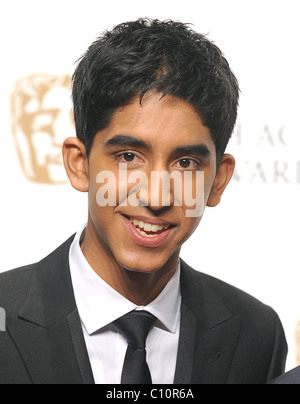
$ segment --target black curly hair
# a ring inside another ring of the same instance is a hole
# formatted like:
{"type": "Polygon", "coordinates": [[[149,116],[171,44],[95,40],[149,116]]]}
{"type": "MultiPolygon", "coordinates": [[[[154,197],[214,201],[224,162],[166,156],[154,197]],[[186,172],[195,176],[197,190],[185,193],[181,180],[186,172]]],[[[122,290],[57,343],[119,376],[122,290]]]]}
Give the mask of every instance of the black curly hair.
{"type": "Polygon", "coordinates": [[[73,76],[73,95],[74,113],[77,136],[85,145],[88,156],[96,133],[108,126],[112,115],[118,108],[129,104],[134,97],[139,96],[141,104],[144,94],[151,90],[156,90],[164,96],[168,94],[181,98],[191,104],[200,115],[204,125],[208,127],[216,147],[217,162],[220,162],[232,133],[236,121],[239,95],[239,86],[236,78],[219,48],[204,36],[192,30],[189,25],[169,20],[165,21],[146,19],[140,19],[136,21],[123,23],[104,33],[92,44],[80,60],[73,76]]]}

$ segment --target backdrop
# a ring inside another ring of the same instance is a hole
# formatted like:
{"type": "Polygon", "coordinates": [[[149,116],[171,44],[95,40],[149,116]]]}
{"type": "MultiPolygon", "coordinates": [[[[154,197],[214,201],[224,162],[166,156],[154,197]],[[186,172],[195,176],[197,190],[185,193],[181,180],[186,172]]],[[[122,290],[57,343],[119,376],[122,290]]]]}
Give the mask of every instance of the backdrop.
{"type": "Polygon", "coordinates": [[[300,133],[299,115],[300,69],[299,43],[300,33],[298,0],[208,0],[120,1],[106,2],[99,0],[12,0],[0,2],[1,59],[0,92],[1,122],[0,176],[1,180],[0,231],[0,272],[40,260],[81,227],[86,220],[87,197],[71,189],[63,169],[60,149],[64,138],[74,135],[74,128],[70,113],[70,79],[76,61],[103,30],[109,29],[118,23],[142,17],[165,19],[170,18],[194,24],[194,29],[205,34],[221,48],[238,78],[242,92],[237,126],[227,151],[236,156],[237,164],[235,175],[224,196],[221,204],[216,208],[208,208],[198,229],[182,250],[182,258],[198,270],[210,274],[247,291],[275,309],[281,317],[289,343],[288,370],[300,362],[299,354],[300,338],[297,324],[300,317],[299,284],[299,249],[300,157],[299,153],[300,133]]]}

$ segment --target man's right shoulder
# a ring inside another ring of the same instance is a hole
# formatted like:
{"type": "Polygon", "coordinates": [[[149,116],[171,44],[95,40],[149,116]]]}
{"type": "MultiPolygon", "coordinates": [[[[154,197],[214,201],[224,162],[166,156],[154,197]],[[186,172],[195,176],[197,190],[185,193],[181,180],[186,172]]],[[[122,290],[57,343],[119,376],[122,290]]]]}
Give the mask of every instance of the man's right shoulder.
{"type": "Polygon", "coordinates": [[[33,274],[42,271],[50,276],[51,268],[54,267],[59,266],[61,257],[63,257],[63,263],[67,259],[70,246],[74,238],[74,234],[65,242],[49,255],[40,261],[36,263],[24,266],[1,273],[0,274],[0,306],[14,314],[19,310],[25,299],[27,294],[29,284],[32,278],[33,274]]]}
{"type": "Polygon", "coordinates": [[[14,312],[20,308],[20,304],[25,298],[29,282],[31,278],[33,272],[38,264],[32,264],[4,272],[0,274],[0,307],[3,307],[7,310],[14,312]]]}

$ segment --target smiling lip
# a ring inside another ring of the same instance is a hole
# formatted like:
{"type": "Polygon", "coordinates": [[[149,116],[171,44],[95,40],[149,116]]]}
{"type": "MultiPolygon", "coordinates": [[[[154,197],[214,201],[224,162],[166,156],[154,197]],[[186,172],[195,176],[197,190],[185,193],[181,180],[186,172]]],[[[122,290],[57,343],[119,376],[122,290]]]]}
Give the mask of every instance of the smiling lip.
{"type": "Polygon", "coordinates": [[[132,237],[136,243],[142,246],[149,247],[157,247],[163,243],[173,230],[175,226],[167,222],[160,219],[150,219],[143,217],[129,217],[123,216],[124,221],[132,237]]]}
{"type": "Polygon", "coordinates": [[[136,218],[134,219],[140,220],[146,223],[155,224],[160,224],[164,225],[175,226],[170,222],[162,219],[156,218],[150,218],[143,216],[124,216],[128,218],[128,219],[132,218],[136,218]]]}

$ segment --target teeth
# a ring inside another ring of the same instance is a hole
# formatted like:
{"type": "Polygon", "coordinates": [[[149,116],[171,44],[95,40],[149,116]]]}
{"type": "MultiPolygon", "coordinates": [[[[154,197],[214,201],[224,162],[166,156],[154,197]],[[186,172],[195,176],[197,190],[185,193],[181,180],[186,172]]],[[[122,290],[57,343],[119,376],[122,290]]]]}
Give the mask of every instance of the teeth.
{"type": "MultiPolygon", "coordinates": [[[[162,230],[163,229],[168,229],[169,227],[169,225],[165,224],[155,224],[147,223],[141,220],[134,218],[131,217],[130,220],[133,225],[139,230],[141,234],[146,235],[148,235],[144,232],[151,232],[155,233],[162,230]]],[[[153,236],[155,235],[151,235],[149,236],[153,236]]]]}
{"type": "Polygon", "coordinates": [[[154,237],[157,235],[153,234],[148,234],[141,230],[139,229],[141,228],[137,228],[138,232],[143,235],[149,237],[154,237]]]}
{"type": "MultiPolygon", "coordinates": [[[[159,225],[153,225],[152,223],[151,227],[151,231],[153,232],[157,232],[159,229],[159,225]]],[[[145,230],[147,230],[146,228],[145,230]]]]}
{"type": "MultiPolygon", "coordinates": [[[[143,227],[145,231],[150,232],[152,231],[152,225],[148,223],[144,223],[143,227]]],[[[140,225],[139,227],[141,227],[140,225]]],[[[141,222],[140,223],[141,225],[141,222]]]]}

